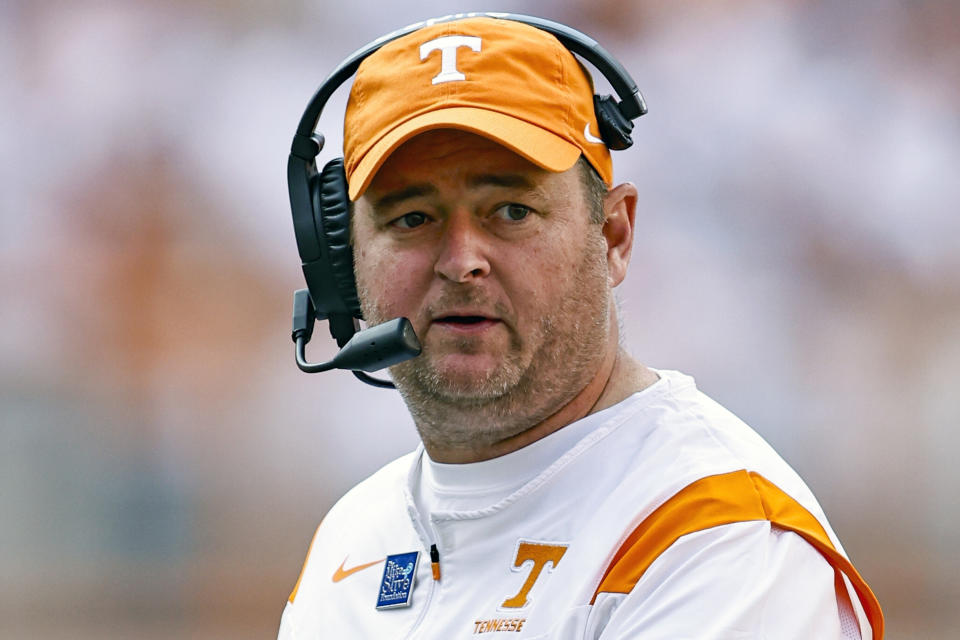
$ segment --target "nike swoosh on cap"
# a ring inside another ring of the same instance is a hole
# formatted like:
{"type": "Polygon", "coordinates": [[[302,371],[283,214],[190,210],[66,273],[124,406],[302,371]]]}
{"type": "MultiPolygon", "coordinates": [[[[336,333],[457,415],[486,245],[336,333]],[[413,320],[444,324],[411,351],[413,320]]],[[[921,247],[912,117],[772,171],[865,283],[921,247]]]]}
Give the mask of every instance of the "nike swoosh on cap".
{"type": "Polygon", "coordinates": [[[603,140],[593,135],[589,130],[590,124],[589,122],[585,124],[583,133],[585,138],[588,142],[599,144],[605,144],[603,140]]]}
{"type": "Polygon", "coordinates": [[[355,573],[381,563],[384,562],[385,558],[377,560],[372,562],[359,565],[346,569],[344,567],[346,561],[346,557],[341,564],[335,571],[332,577],[332,582],[336,583],[346,578],[355,573]]]}

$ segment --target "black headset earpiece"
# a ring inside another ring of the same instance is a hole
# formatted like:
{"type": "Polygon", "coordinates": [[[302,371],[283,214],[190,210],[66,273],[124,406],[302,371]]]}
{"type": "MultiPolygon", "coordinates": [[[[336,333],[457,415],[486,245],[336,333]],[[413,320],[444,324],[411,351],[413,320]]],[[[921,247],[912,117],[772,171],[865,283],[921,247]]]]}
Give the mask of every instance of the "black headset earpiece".
{"type": "Polygon", "coordinates": [[[624,116],[614,98],[609,95],[594,95],[594,108],[597,119],[600,137],[610,150],[623,150],[629,148],[633,143],[631,133],[634,126],[632,120],[624,116]]]}
{"type": "MultiPolygon", "coordinates": [[[[318,173],[316,159],[323,147],[323,137],[315,132],[323,108],[335,90],[353,75],[363,60],[389,42],[431,24],[473,17],[491,17],[524,23],[551,33],[566,47],[589,62],[607,78],[620,101],[611,96],[594,96],[594,104],[601,138],[611,150],[623,150],[631,145],[632,120],[646,113],[647,109],[634,81],[619,62],[588,36],[562,24],[536,17],[502,13],[471,13],[453,15],[414,24],[386,35],[361,48],[338,66],[317,90],[302,116],[294,137],[288,162],[288,185],[296,238],[308,291],[311,309],[318,319],[329,321],[331,334],[341,347],[357,332],[362,316],[355,284],[352,248],[350,242],[350,204],[342,158],[331,160],[318,173]]],[[[358,373],[362,380],[383,386],[393,386],[358,373]]]]}

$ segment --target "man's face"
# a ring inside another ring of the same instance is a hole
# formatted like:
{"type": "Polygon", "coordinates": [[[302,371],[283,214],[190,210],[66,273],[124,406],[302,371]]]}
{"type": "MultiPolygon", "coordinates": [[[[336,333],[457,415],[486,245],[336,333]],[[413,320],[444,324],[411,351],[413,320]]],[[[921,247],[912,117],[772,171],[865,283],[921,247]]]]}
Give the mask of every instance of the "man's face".
{"type": "Polygon", "coordinates": [[[352,232],[358,287],[365,317],[373,325],[402,315],[410,319],[423,345],[423,354],[390,370],[407,401],[479,407],[497,405],[504,416],[522,407],[548,413],[580,391],[596,367],[609,332],[609,289],[605,242],[600,225],[590,222],[578,167],[563,173],[550,173],[486,138],[453,129],[423,133],[404,144],[389,157],[355,207],[352,232]]]}

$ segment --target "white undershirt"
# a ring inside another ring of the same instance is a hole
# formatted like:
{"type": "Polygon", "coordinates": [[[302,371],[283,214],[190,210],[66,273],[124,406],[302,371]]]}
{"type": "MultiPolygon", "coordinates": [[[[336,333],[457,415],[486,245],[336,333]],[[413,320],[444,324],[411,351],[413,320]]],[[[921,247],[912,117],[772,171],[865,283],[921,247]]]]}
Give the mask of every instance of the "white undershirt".
{"type": "MultiPolygon", "coordinates": [[[[423,517],[436,512],[470,511],[490,506],[511,495],[542,472],[618,411],[624,409],[629,401],[625,401],[604,410],[591,414],[560,429],[518,450],[493,459],[473,463],[453,464],[433,461],[425,451],[422,456],[419,478],[413,490],[417,508],[423,517]]],[[[635,396],[644,395],[654,387],[656,383],[635,396]]]]}

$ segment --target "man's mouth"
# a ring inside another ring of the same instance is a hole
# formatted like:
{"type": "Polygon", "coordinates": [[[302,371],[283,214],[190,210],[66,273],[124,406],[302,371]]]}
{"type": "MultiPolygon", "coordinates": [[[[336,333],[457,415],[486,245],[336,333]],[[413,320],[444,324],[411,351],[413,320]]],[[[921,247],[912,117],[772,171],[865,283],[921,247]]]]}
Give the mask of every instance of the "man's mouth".
{"type": "Polygon", "coordinates": [[[476,333],[484,331],[494,326],[500,322],[500,319],[477,314],[463,313],[465,314],[452,314],[439,316],[433,319],[432,324],[447,330],[463,333],[476,333]]]}
{"type": "Polygon", "coordinates": [[[464,316],[444,316],[436,319],[435,322],[468,325],[475,325],[492,319],[476,315],[468,315],[464,316]]]}

